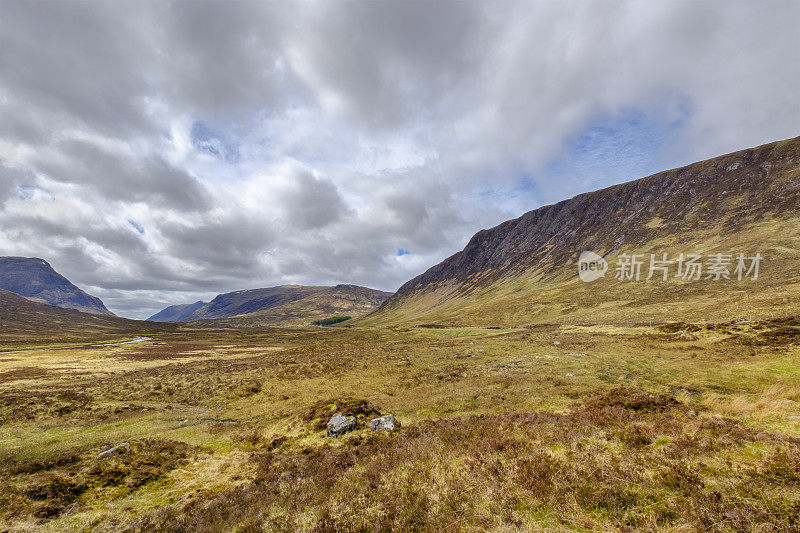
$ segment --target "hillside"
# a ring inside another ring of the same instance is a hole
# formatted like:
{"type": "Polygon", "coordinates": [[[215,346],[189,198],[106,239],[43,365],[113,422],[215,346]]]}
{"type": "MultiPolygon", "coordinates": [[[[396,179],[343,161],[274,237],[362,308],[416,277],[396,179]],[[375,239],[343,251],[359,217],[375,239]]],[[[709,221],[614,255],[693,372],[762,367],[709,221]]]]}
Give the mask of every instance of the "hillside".
{"type": "Polygon", "coordinates": [[[800,204],[800,137],[741,151],[664,172],[539,208],[491,229],[478,232],[462,250],[402,286],[366,323],[524,324],[540,322],[577,322],[581,323],[659,321],[680,319],[727,320],[740,317],[763,318],[797,312],[800,299],[800,239],[798,211],[800,204]],[[676,277],[680,254],[700,254],[707,270],[715,252],[733,256],[727,270],[732,280],[685,280],[676,277]],[[578,278],[578,258],[582,251],[593,251],[607,258],[609,269],[604,278],[586,284],[578,278]],[[623,254],[641,254],[641,280],[635,281],[614,279],[623,254]],[[739,281],[734,273],[739,252],[750,258],[761,253],[760,276],[739,281]],[[660,260],[665,252],[673,262],[665,282],[660,273],[646,282],[652,253],[660,260]]]}
{"type": "Polygon", "coordinates": [[[148,334],[173,330],[171,326],[150,324],[145,322],[108,315],[91,314],[32,301],[5,290],[0,290],[0,350],[24,346],[81,342],[98,342],[123,339],[129,336],[148,334]]]}
{"type": "Polygon", "coordinates": [[[147,321],[162,322],[177,322],[184,321],[186,318],[206,304],[206,302],[200,301],[189,304],[183,304],[173,305],[166,308],[148,318],[147,321]]]}
{"type": "MultiPolygon", "coordinates": [[[[183,316],[176,321],[220,320],[219,325],[267,325],[271,326],[308,325],[313,321],[336,315],[363,316],[375,309],[389,297],[391,293],[353,285],[338,285],[334,287],[316,286],[285,285],[276,287],[237,291],[216,296],[213,300],[186,314],[177,311],[174,316],[183,316]]],[[[163,313],[174,313],[168,308],[152,317],[157,317],[163,313]]]]}
{"type": "Polygon", "coordinates": [[[83,291],[57,272],[45,261],[39,258],[7,257],[0,257],[0,289],[11,292],[32,300],[63,308],[75,309],[83,312],[106,315],[114,315],[105,306],[99,298],[90,295],[83,291]]]}

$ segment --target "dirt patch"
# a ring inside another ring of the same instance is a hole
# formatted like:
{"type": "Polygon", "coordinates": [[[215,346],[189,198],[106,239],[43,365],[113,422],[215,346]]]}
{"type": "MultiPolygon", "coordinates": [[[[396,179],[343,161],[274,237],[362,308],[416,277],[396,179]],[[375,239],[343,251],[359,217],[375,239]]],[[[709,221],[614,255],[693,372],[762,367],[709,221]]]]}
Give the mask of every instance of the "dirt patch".
{"type": "Polygon", "coordinates": [[[785,346],[791,344],[797,344],[800,340],[800,329],[793,326],[783,325],[768,331],[763,332],[758,335],[757,340],[760,344],[766,345],[785,346]]]}
{"type": "Polygon", "coordinates": [[[665,333],[676,333],[680,331],[688,333],[693,333],[701,331],[703,329],[701,326],[684,322],[675,322],[673,323],[663,324],[658,327],[659,330],[665,333]]]}
{"type": "Polygon", "coordinates": [[[41,379],[56,373],[51,371],[37,367],[21,367],[10,371],[0,372],[0,383],[6,383],[14,381],[23,380],[41,379]]]}
{"type": "Polygon", "coordinates": [[[663,412],[683,406],[680,402],[671,396],[664,394],[655,394],[623,387],[619,387],[591,398],[586,401],[584,405],[585,409],[601,410],[603,409],[616,408],[635,411],[663,412]]]}

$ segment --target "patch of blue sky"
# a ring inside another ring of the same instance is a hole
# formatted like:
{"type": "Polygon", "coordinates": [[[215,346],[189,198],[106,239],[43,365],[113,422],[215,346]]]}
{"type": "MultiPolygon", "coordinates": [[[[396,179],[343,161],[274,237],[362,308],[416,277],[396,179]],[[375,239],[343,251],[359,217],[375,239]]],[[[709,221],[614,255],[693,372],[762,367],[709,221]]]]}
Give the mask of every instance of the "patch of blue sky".
{"type": "Polygon", "coordinates": [[[144,235],[145,231],[143,227],[135,221],[131,219],[127,219],[128,224],[138,233],[141,235],[144,235]]]}
{"type": "Polygon", "coordinates": [[[546,164],[542,171],[532,174],[523,172],[518,181],[516,193],[538,199],[547,203],[562,200],[583,192],[587,192],[640,178],[673,167],[673,154],[670,145],[675,144],[691,114],[689,104],[679,99],[669,103],[669,112],[665,112],[663,105],[653,109],[623,108],[614,113],[605,113],[597,115],[587,123],[585,128],[565,141],[563,150],[546,164]]]}
{"type": "Polygon", "coordinates": [[[213,156],[228,162],[236,162],[239,158],[239,153],[238,144],[232,140],[232,136],[220,131],[213,129],[203,121],[195,121],[192,126],[191,133],[191,141],[196,150],[213,156]]]}
{"type": "Polygon", "coordinates": [[[17,193],[22,199],[29,200],[33,199],[39,189],[33,185],[20,185],[17,189],[17,193]]]}
{"type": "Polygon", "coordinates": [[[56,200],[53,194],[50,190],[31,184],[21,184],[16,189],[16,193],[18,197],[25,201],[38,202],[56,200]]]}

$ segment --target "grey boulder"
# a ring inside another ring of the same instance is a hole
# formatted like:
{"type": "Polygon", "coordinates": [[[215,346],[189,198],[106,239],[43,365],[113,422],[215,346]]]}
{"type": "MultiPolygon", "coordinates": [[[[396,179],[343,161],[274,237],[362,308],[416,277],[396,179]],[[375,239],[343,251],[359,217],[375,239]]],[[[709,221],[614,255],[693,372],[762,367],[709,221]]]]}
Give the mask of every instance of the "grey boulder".
{"type": "Polygon", "coordinates": [[[369,426],[372,431],[391,431],[395,429],[400,427],[400,423],[393,415],[389,414],[374,419],[370,421],[369,426]]]}
{"type": "Polygon", "coordinates": [[[335,438],[345,433],[355,429],[356,423],[355,417],[346,417],[341,414],[337,414],[331,418],[327,424],[327,433],[329,437],[335,438]]]}

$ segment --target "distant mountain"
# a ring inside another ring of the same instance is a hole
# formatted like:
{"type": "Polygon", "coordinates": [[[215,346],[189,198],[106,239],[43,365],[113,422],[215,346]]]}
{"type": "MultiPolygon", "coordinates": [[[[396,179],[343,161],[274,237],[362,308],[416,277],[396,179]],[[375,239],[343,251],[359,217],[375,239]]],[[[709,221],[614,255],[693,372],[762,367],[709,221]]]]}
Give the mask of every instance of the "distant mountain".
{"type": "Polygon", "coordinates": [[[800,311],[800,137],[736,152],[604,189],[540,208],[474,235],[463,249],[404,285],[363,323],[523,325],[542,322],[585,323],[642,322],[668,320],[728,320],[740,317],[772,317],[800,311]],[[729,262],[725,267],[732,280],[706,279],[707,269],[699,280],[678,279],[678,261],[680,254],[699,254],[705,269],[715,254],[723,254],[729,262]],[[578,277],[578,258],[583,251],[593,251],[607,259],[608,269],[604,277],[587,284],[578,277]],[[762,255],[759,278],[738,281],[735,271],[737,254],[762,255]],[[637,254],[642,263],[640,282],[616,277],[623,254],[637,254]],[[652,254],[660,260],[666,252],[671,262],[667,281],[659,270],[653,279],[646,280],[652,254]]]}
{"type": "Polygon", "coordinates": [[[193,313],[206,304],[206,302],[200,301],[189,304],[183,304],[173,305],[166,308],[148,318],[147,321],[160,322],[179,322],[184,321],[193,313]]]}
{"type": "Polygon", "coordinates": [[[39,258],[7,257],[0,257],[0,289],[11,292],[32,300],[63,308],[75,309],[83,312],[113,316],[100,299],[86,293],[57,272],[45,261],[39,258]]]}
{"type": "Polygon", "coordinates": [[[285,285],[276,287],[237,291],[219,295],[209,302],[198,307],[190,313],[186,313],[182,306],[172,306],[153,316],[181,316],[175,321],[221,320],[232,325],[271,325],[275,326],[298,325],[309,325],[312,321],[323,319],[335,315],[348,315],[355,318],[363,316],[375,309],[389,297],[391,293],[353,285],[338,285],[334,287],[318,286],[285,285]],[[176,307],[180,308],[176,311],[171,311],[176,307]]]}

